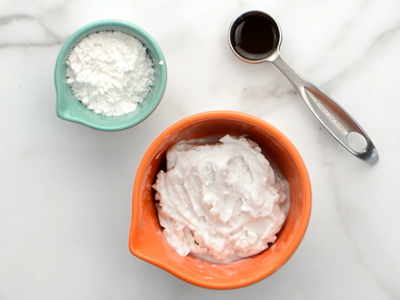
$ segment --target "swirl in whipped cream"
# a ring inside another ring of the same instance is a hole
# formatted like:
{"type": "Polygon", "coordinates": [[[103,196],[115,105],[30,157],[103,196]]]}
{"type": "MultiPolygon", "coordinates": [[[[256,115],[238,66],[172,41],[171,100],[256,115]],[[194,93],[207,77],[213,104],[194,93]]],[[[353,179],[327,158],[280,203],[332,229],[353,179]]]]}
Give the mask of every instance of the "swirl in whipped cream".
{"type": "Polygon", "coordinates": [[[167,152],[167,172],[160,171],[153,187],[156,191],[157,208],[160,225],[163,229],[163,235],[169,244],[179,255],[184,256],[190,254],[212,262],[226,263],[260,253],[276,240],[276,236],[285,221],[288,205],[286,181],[275,172],[257,144],[250,140],[243,138],[236,138],[226,135],[218,143],[198,145],[192,142],[180,142],[171,147],[167,152]]]}

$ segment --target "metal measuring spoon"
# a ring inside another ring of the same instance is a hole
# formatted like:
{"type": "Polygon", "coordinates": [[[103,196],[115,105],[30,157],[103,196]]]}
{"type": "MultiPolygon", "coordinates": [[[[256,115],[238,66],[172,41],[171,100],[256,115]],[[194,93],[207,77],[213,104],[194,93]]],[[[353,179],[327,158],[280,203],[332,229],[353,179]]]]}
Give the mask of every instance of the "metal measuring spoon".
{"type": "Polygon", "coordinates": [[[350,153],[372,165],[379,160],[378,153],[374,145],[366,133],[356,121],[337,103],[322,92],[312,84],[302,79],[282,58],[279,51],[282,40],[282,35],[280,27],[276,21],[269,15],[261,11],[253,11],[242,12],[230,25],[228,38],[230,46],[235,55],[242,60],[249,63],[261,63],[267,61],[272,63],[286,76],[297,92],[303,99],[315,116],[321,123],[343,147],[347,149],[350,153]],[[355,138],[361,139],[362,146],[358,148],[354,141],[349,142],[349,138],[355,138]]]}

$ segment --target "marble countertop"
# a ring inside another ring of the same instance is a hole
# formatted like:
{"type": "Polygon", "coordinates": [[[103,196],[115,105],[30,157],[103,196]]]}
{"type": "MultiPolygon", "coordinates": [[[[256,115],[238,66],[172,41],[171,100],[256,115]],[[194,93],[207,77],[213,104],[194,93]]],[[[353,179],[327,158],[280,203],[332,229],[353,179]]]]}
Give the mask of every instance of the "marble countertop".
{"type": "Polygon", "coordinates": [[[400,202],[396,190],[400,180],[400,100],[400,2],[395,0],[357,0],[319,1],[315,0],[183,1],[122,1],[0,0],[0,96],[3,107],[0,111],[0,300],[32,299],[355,299],[400,299],[400,202]],[[155,137],[168,126],[182,118],[198,112],[218,109],[228,109],[252,114],[274,125],[290,139],[303,157],[311,179],[313,198],[312,214],[307,232],[295,255],[275,274],[249,287],[227,291],[206,290],[188,284],[130,254],[127,245],[131,208],[131,191],[136,169],[143,153],[155,137]],[[122,19],[142,27],[153,36],[163,50],[168,68],[168,84],[163,100],[155,112],[141,125],[120,132],[102,132],[57,118],[55,112],[54,63],[62,44],[70,34],[87,23],[108,18],[122,19]],[[241,62],[232,54],[227,42],[227,30],[234,17],[249,8],[267,11],[279,21],[283,32],[282,56],[300,74],[338,101],[365,129],[379,150],[380,161],[373,167],[352,156],[334,140],[312,115],[288,82],[272,64],[249,65],[241,62]]]}

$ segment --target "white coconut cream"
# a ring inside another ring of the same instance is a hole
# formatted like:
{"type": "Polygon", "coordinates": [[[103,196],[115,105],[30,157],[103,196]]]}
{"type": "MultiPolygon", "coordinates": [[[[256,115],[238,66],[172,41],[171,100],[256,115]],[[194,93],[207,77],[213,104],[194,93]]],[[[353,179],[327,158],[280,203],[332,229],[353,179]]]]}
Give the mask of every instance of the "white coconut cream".
{"type": "Polygon", "coordinates": [[[184,256],[191,254],[211,262],[224,263],[258,254],[267,248],[269,243],[273,243],[285,220],[288,202],[287,197],[287,185],[285,180],[278,176],[255,142],[242,138],[236,138],[226,135],[217,143],[202,145],[186,142],[177,143],[167,151],[167,172],[160,171],[153,187],[156,191],[157,208],[160,224],[163,228],[163,235],[169,244],[179,255],[184,256]]]}

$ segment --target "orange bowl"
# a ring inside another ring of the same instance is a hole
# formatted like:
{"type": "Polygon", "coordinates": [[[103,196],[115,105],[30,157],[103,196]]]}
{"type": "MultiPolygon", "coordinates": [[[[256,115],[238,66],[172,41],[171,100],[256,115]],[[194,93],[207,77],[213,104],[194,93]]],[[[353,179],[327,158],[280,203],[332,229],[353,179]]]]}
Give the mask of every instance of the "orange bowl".
{"type": "Polygon", "coordinates": [[[129,238],[129,248],[132,254],[167,271],[185,281],[201,287],[215,289],[230,289],[243,287],[254,283],[270,275],[281,267],[291,256],[299,245],[305,233],[309,220],[311,208],[311,191],[309,177],[305,166],[298,152],[289,140],[278,130],[263,120],[247,114],[229,111],[211,111],[190,116],[179,121],[165,130],[154,140],[145,153],[138,167],[133,186],[132,205],[132,214],[129,238]],[[289,192],[290,206],[286,220],[281,230],[277,235],[277,241],[264,251],[254,256],[226,264],[217,264],[208,262],[190,255],[183,257],[179,256],[169,245],[162,235],[162,230],[159,224],[155,207],[155,191],[151,188],[160,169],[165,169],[165,154],[168,148],[179,141],[227,135],[236,136],[245,136],[258,144],[269,161],[276,167],[289,183],[289,192]]]}

